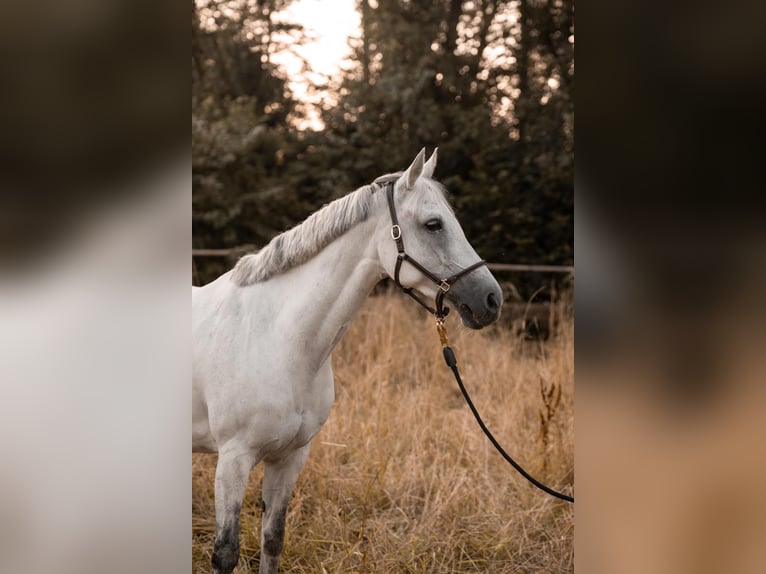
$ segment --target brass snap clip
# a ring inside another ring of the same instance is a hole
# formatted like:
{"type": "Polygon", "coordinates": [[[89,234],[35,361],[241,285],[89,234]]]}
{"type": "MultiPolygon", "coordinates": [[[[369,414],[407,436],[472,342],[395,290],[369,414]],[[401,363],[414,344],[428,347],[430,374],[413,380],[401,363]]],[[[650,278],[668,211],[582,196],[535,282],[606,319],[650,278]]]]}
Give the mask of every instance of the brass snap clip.
{"type": "Polygon", "coordinates": [[[446,347],[448,344],[448,340],[447,336],[446,327],[444,323],[444,319],[437,317],[436,320],[436,325],[442,347],[446,347]]]}

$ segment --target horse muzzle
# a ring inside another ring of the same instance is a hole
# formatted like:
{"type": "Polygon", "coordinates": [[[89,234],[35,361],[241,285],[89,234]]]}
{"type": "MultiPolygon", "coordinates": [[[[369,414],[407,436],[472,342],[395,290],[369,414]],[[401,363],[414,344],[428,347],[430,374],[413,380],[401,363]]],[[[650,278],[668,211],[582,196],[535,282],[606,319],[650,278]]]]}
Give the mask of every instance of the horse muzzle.
{"type": "Polygon", "coordinates": [[[493,279],[494,285],[482,289],[467,285],[465,290],[455,286],[452,290],[456,293],[450,293],[447,298],[449,302],[458,312],[465,326],[472,329],[479,330],[497,321],[500,317],[503,299],[502,291],[498,283],[493,279]]]}

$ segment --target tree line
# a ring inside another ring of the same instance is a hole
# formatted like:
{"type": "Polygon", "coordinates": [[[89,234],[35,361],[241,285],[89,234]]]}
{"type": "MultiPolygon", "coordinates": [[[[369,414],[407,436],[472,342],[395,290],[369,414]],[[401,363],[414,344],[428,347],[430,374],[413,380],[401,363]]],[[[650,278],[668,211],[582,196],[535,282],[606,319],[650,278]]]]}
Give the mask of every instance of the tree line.
{"type": "MultiPolygon", "coordinates": [[[[292,94],[286,74],[274,60],[274,54],[306,41],[306,30],[277,16],[292,2],[288,0],[192,0],[192,83],[193,247],[261,246],[327,202],[373,180],[380,174],[405,168],[421,147],[440,148],[437,176],[450,192],[450,199],[470,241],[486,260],[513,263],[573,264],[574,91],[574,16],[572,0],[357,0],[361,29],[350,41],[354,61],[342,77],[314,87],[327,94],[318,110],[323,129],[304,128],[307,106],[292,94]]],[[[206,282],[227,268],[232,262],[201,258],[195,262],[198,281],[206,282]]],[[[514,279],[522,292],[533,288],[539,277],[514,279]]]]}

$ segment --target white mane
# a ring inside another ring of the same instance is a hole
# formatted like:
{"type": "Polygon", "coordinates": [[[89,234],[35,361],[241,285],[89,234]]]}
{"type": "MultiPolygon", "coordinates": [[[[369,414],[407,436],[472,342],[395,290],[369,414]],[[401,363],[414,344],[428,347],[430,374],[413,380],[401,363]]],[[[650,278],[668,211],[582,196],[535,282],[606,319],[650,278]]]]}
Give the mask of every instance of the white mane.
{"type": "Polygon", "coordinates": [[[275,237],[263,248],[258,252],[246,255],[239,259],[232,273],[232,280],[240,287],[267,280],[309,260],[321,250],[356,224],[367,219],[374,207],[373,192],[379,187],[375,184],[364,186],[330,203],[311,215],[299,225],[275,237]]]}
{"type": "MultiPolygon", "coordinates": [[[[364,186],[326,205],[295,227],[275,237],[263,248],[257,252],[243,256],[234,267],[231,278],[238,286],[245,286],[264,281],[289,270],[309,260],[335,239],[342,235],[356,224],[366,220],[375,208],[375,200],[374,192],[381,189],[387,183],[398,180],[403,172],[397,172],[379,177],[372,184],[364,186]]],[[[421,200],[428,196],[437,197],[452,211],[444,195],[445,190],[440,184],[429,178],[420,178],[418,181],[421,191],[418,195],[421,200]]]]}

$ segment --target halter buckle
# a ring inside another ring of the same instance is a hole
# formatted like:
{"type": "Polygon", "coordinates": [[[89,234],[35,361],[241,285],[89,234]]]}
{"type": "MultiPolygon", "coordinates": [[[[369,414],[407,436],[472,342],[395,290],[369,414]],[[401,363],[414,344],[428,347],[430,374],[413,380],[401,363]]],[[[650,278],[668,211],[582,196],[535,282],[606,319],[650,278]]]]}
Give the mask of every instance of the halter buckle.
{"type": "Polygon", "coordinates": [[[451,285],[446,279],[442,279],[440,283],[438,285],[439,289],[444,293],[446,293],[450,290],[451,286],[451,285]]]}
{"type": "Polygon", "coordinates": [[[393,240],[398,240],[400,239],[402,234],[400,226],[396,224],[391,227],[391,236],[393,240]]]}

